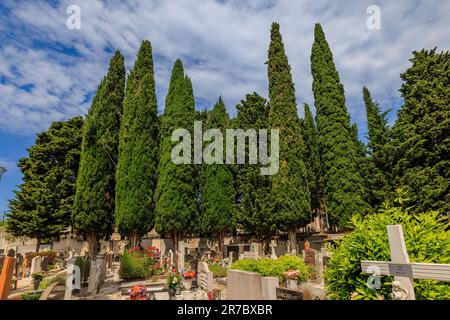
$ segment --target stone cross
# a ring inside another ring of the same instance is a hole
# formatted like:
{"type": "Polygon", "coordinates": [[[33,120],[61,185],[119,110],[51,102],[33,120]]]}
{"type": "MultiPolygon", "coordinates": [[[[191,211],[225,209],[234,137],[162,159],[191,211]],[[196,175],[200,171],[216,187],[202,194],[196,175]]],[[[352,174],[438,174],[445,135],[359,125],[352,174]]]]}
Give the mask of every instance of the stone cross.
{"type": "Polygon", "coordinates": [[[442,281],[450,281],[450,264],[414,263],[410,263],[408,254],[401,225],[388,225],[387,228],[391,257],[391,261],[361,261],[361,267],[363,272],[368,273],[373,273],[376,275],[389,275],[394,276],[393,289],[393,299],[415,300],[415,295],[413,287],[413,279],[426,279],[442,281]]]}
{"type": "Polygon", "coordinates": [[[270,258],[276,260],[277,258],[276,252],[275,251],[276,243],[275,241],[271,241],[271,246],[270,244],[271,250],[271,254],[270,258]]]}

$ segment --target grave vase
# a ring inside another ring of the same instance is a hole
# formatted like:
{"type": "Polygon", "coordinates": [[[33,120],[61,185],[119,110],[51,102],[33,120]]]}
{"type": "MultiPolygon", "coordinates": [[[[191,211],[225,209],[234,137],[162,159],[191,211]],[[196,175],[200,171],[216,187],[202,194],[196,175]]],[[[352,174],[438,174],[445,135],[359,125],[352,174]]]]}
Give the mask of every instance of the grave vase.
{"type": "Polygon", "coordinates": [[[287,280],[287,281],[286,285],[287,289],[296,290],[298,289],[298,285],[297,280],[287,280]]]}
{"type": "Polygon", "coordinates": [[[168,295],[169,293],[169,299],[171,300],[175,300],[176,290],[175,288],[169,288],[168,295]]]}
{"type": "Polygon", "coordinates": [[[190,291],[192,288],[192,279],[185,279],[183,285],[185,289],[186,290],[190,291]]]}

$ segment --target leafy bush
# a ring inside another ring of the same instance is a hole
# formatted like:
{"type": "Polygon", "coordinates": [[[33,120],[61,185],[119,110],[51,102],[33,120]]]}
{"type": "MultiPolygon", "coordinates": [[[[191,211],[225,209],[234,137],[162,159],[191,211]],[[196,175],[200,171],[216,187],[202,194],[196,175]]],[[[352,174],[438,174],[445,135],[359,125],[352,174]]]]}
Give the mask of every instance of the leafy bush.
{"type": "Polygon", "coordinates": [[[40,294],[25,293],[21,295],[21,300],[39,300],[40,296],[42,295],[40,294]]]}
{"type": "MultiPolygon", "coordinates": [[[[332,256],[328,264],[325,276],[328,294],[333,299],[375,299],[379,298],[390,299],[393,277],[389,276],[381,276],[381,286],[379,290],[369,288],[366,283],[370,275],[362,273],[360,264],[362,260],[390,261],[390,253],[386,225],[402,224],[407,249],[411,262],[442,263],[450,264],[450,236],[449,225],[444,218],[438,218],[438,212],[430,212],[412,215],[408,214],[407,210],[403,211],[399,208],[390,208],[381,213],[367,216],[362,219],[355,216],[352,220],[354,230],[338,242],[337,246],[332,252],[332,256]]],[[[415,279],[414,284],[416,299],[450,299],[450,284],[445,282],[415,279]]]]}
{"type": "Polygon", "coordinates": [[[65,283],[66,281],[66,276],[64,275],[56,275],[58,276],[44,278],[41,282],[39,286],[39,290],[44,290],[52,284],[56,282],[61,283],[65,283]]]}
{"type": "Polygon", "coordinates": [[[215,264],[217,265],[211,265],[208,267],[211,272],[213,272],[213,277],[216,278],[226,277],[227,272],[227,268],[224,267],[220,265],[215,264]]]}
{"type": "Polygon", "coordinates": [[[146,259],[144,259],[131,253],[125,252],[122,256],[120,260],[120,265],[119,274],[121,278],[126,279],[138,279],[147,278],[149,275],[149,269],[145,267],[147,263],[146,259]]]}
{"type": "Polygon", "coordinates": [[[240,270],[260,273],[264,277],[274,276],[278,277],[281,282],[284,282],[286,280],[284,274],[286,271],[293,270],[299,270],[299,281],[306,281],[309,277],[311,273],[310,269],[302,259],[298,257],[290,255],[284,255],[275,260],[276,259],[261,259],[257,260],[245,259],[241,259],[235,262],[230,268],[240,270]]]}

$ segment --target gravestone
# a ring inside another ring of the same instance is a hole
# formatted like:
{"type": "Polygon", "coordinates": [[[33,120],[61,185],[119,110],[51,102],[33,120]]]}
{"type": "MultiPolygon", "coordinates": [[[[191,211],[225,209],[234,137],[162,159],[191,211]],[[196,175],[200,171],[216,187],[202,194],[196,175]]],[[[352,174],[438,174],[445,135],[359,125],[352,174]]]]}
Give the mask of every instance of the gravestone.
{"type": "Polygon", "coordinates": [[[11,289],[12,278],[14,271],[16,260],[16,258],[8,256],[7,256],[4,261],[0,276],[0,300],[6,300],[11,289]]]}
{"type": "Polygon", "coordinates": [[[213,291],[213,282],[214,284],[213,276],[213,272],[210,271],[206,262],[200,262],[198,263],[197,272],[197,283],[200,288],[208,293],[213,291]]]}
{"type": "Polygon", "coordinates": [[[79,268],[79,267],[74,264],[76,259],[73,257],[67,261],[66,280],[66,288],[64,298],[64,300],[71,300],[72,292],[75,289],[81,289],[81,272],[79,268]]]}
{"type": "Polygon", "coordinates": [[[43,256],[42,259],[41,263],[41,267],[42,271],[48,271],[49,258],[47,256],[43,256]]]}
{"type": "Polygon", "coordinates": [[[275,300],[277,299],[276,294],[276,288],[279,287],[279,278],[277,277],[263,277],[261,278],[262,298],[264,300],[275,300]]]}
{"type": "Polygon", "coordinates": [[[173,259],[174,255],[172,249],[169,249],[169,256],[170,258],[169,263],[171,267],[174,263],[174,257],[173,259]]]}
{"type": "Polygon", "coordinates": [[[184,270],[185,266],[185,245],[184,241],[179,241],[178,246],[177,259],[177,263],[178,271],[180,272],[184,270]]]}
{"type": "Polygon", "coordinates": [[[259,273],[237,270],[230,270],[230,268],[227,272],[227,278],[228,296],[230,300],[261,300],[263,296],[262,293],[262,285],[261,276],[259,273]]]}
{"type": "Polygon", "coordinates": [[[30,271],[30,275],[33,275],[34,273],[38,273],[42,271],[41,265],[42,259],[42,257],[41,256],[37,256],[32,259],[32,261],[30,271]]]}
{"type": "Polygon", "coordinates": [[[103,284],[106,277],[106,264],[104,255],[99,254],[96,259],[96,260],[91,263],[91,267],[90,271],[88,288],[87,292],[90,294],[94,292],[94,290],[97,294],[99,290],[103,284]]]}

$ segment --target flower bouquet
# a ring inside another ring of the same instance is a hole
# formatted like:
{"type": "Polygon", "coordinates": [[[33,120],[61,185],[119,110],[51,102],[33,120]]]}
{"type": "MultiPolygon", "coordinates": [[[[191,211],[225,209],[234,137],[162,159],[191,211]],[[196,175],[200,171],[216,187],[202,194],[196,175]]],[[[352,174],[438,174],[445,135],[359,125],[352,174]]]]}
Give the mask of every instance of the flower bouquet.
{"type": "Polygon", "coordinates": [[[181,283],[181,277],[179,274],[172,272],[168,274],[167,280],[167,284],[169,288],[169,298],[170,298],[174,297],[177,291],[178,288],[179,290],[181,283]]]}
{"type": "Polygon", "coordinates": [[[147,300],[147,290],[145,286],[146,285],[135,285],[137,286],[133,286],[128,292],[130,297],[130,300],[147,300]]]}
{"type": "Polygon", "coordinates": [[[191,290],[192,286],[192,281],[194,278],[196,274],[195,271],[188,271],[183,273],[184,283],[184,288],[187,290],[191,290]]]}

